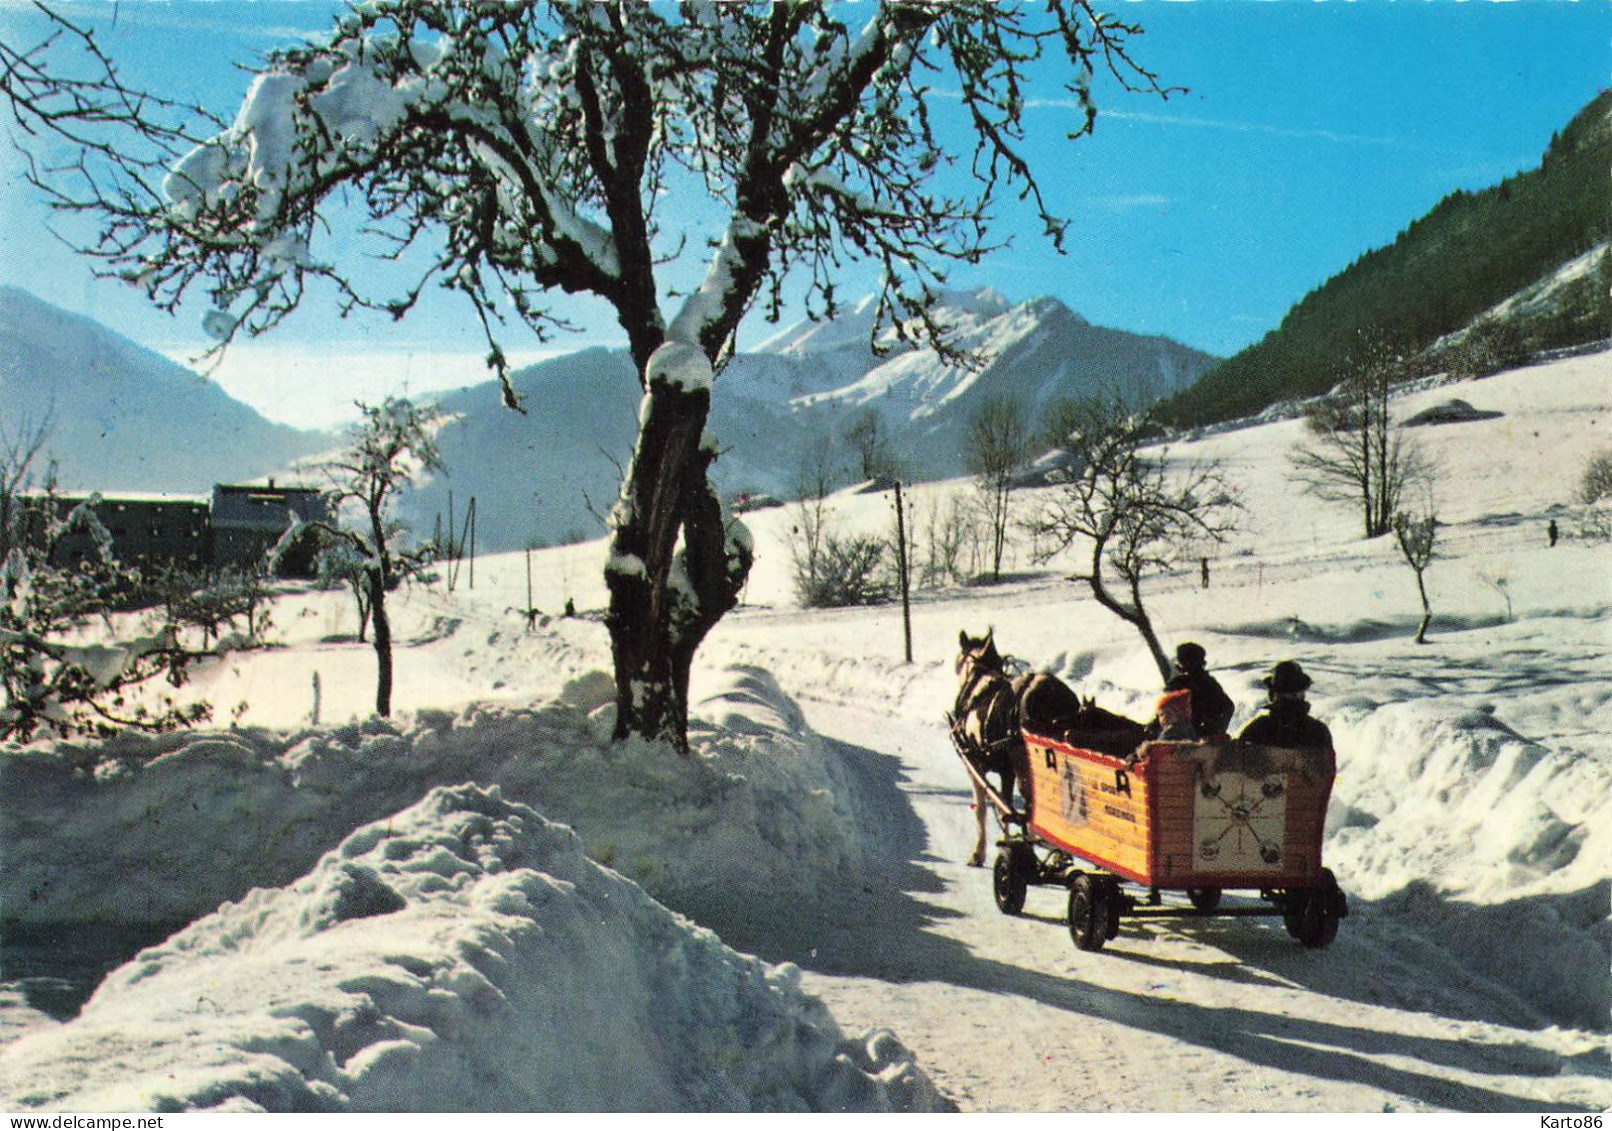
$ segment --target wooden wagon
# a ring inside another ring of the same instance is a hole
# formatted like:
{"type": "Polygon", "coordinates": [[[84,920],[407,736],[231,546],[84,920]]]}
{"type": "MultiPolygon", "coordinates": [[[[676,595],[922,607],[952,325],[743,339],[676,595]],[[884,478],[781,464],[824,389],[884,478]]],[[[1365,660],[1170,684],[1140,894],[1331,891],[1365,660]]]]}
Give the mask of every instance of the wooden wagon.
{"type": "Polygon", "coordinates": [[[1043,724],[1051,733],[1025,730],[1018,779],[1028,803],[1021,811],[1002,797],[981,772],[979,753],[952,730],[965,766],[1003,817],[1004,834],[992,873],[996,901],[1003,913],[1018,914],[1032,885],[1056,885],[1069,888],[1068,925],[1077,947],[1095,952],[1117,934],[1122,918],[1281,915],[1290,934],[1308,947],[1326,947],[1347,911],[1347,900],[1322,860],[1323,825],[1335,771],[1333,751],[1252,745],[1236,742],[1150,741],[1127,751],[1097,748],[1100,738],[1043,724]],[[1260,900],[1222,907],[1221,893],[1232,889],[1254,892],[1260,900]],[[1164,900],[1165,891],[1183,894],[1186,902],[1164,900]]]}

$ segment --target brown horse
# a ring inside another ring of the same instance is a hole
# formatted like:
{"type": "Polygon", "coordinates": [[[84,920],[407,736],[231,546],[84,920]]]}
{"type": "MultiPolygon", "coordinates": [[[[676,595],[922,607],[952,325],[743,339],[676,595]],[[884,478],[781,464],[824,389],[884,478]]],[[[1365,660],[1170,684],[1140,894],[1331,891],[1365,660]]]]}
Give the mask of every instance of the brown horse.
{"type": "MultiPolygon", "coordinates": [[[[981,774],[994,773],[1001,779],[1000,798],[1012,807],[1015,781],[1019,782],[1026,812],[1030,807],[1027,755],[1022,735],[1023,727],[1091,749],[1120,754],[1132,752],[1145,735],[1144,725],[1096,707],[1091,699],[1083,700],[1057,677],[1037,672],[1014,677],[994,643],[994,629],[974,639],[960,631],[959,652],[955,667],[961,683],[951,716],[954,741],[981,774]]],[[[987,810],[995,807],[972,776],[977,838],[967,863],[976,867],[984,864],[987,810]]]]}
{"type": "MultiPolygon", "coordinates": [[[[1000,796],[1005,804],[1012,805],[1014,784],[1026,754],[1019,728],[1018,689],[994,643],[994,630],[979,638],[972,638],[963,630],[959,636],[960,649],[955,666],[960,685],[950,718],[955,742],[981,776],[994,772],[1001,780],[1000,796]]],[[[977,831],[976,840],[968,862],[971,867],[984,864],[987,811],[994,808],[979,782],[971,776],[977,831]]]]}

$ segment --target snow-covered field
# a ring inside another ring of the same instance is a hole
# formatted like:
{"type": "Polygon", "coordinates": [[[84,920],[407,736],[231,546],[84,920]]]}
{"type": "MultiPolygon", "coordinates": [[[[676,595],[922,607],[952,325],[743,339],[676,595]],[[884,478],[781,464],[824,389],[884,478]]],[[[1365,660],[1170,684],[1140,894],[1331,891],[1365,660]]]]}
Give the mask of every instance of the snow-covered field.
{"type": "MultiPolygon", "coordinates": [[[[1024,916],[999,915],[985,873],[962,865],[972,835],[968,793],[944,732],[958,629],[994,629],[1003,649],[1140,718],[1155,699],[1157,675],[1137,635],[1021,550],[1013,581],[989,588],[920,593],[913,609],[914,664],[903,664],[899,609],[801,612],[788,593],[788,508],[748,516],[760,552],[744,605],[712,634],[695,672],[694,760],[646,745],[611,746],[599,544],[532,555],[535,604],[554,615],[570,597],[583,615],[526,623],[526,557],[483,558],[457,581],[399,595],[396,719],[366,721],[374,664],[343,594],[290,591],[274,611],[279,646],[220,660],[186,690],[215,704],[215,732],[35,746],[0,757],[5,983],[0,1002],[0,1090],[9,1109],[797,1109],[1470,1111],[1607,1109],[1612,797],[1612,563],[1607,546],[1579,540],[1570,499],[1589,453],[1612,445],[1612,356],[1603,352],[1403,397],[1404,415],[1457,395],[1497,417],[1415,430],[1438,463],[1439,558],[1427,574],[1434,619],[1427,646],[1412,642],[1420,612],[1413,576],[1387,541],[1361,542],[1352,513],[1300,493],[1285,465],[1300,425],[1282,421],[1179,445],[1174,457],[1222,459],[1248,507],[1240,534],[1213,553],[1208,589],[1194,571],[1152,585],[1148,604],[1167,643],[1199,640],[1246,722],[1273,661],[1297,658],[1316,679],[1310,700],[1336,736],[1340,768],[1324,849],[1352,904],[1332,947],[1309,952],[1266,919],[1130,922],[1100,954],[1072,947],[1056,892],[1033,890],[1024,916]]],[[[833,501],[847,528],[885,528],[889,496],[844,494],[833,501]]]]}

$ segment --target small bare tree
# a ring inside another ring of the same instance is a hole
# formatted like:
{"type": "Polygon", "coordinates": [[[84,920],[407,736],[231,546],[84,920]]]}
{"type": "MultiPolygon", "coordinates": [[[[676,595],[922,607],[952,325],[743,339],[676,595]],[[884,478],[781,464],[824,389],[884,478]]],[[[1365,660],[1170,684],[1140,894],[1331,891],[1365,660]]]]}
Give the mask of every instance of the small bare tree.
{"type": "Polygon", "coordinates": [[[1415,574],[1423,614],[1415,639],[1418,644],[1427,644],[1426,635],[1432,615],[1425,582],[1425,573],[1435,557],[1435,545],[1438,520],[1431,512],[1417,516],[1401,511],[1394,516],[1393,530],[1397,544],[1403,558],[1415,574]]]}
{"type": "Polygon", "coordinates": [[[861,413],[846,431],[845,438],[858,455],[861,478],[866,481],[893,477],[899,473],[896,461],[891,451],[888,431],[876,409],[868,408],[861,413]]]}
{"type": "Polygon", "coordinates": [[[1476,575],[1482,583],[1495,591],[1504,601],[1506,609],[1506,621],[1509,623],[1515,620],[1513,602],[1510,591],[1510,579],[1508,575],[1501,573],[1491,574],[1480,568],[1475,570],[1476,575]]]}
{"type": "Polygon", "coordinates": [[[1604,450],[1591,456],[1581,476],[1577,493],[1577,500],[1581,506],[1581,535],[1588,540],[1597,541],[1612,540],[1612,450],[1604,450]]]}
{"type": "Polygon", "coordinates": [[[358,626],[356,635],[359,643],[367,642],[370,622],[370,588],[364,559],[353,545],[345,539],[325,538],[316,559],[318,576],[322,584],[330,586],[345,586],[353,597],[358,626]]]}
{"type": "Polygon", "coordinates": [[[1389,403],[1393,386],[1402,371],[1402,360],[1390,347],[1376,341],[1368,342],[1332,394],[1311,405],[1304,414],[1308,439],[1293,450],[1292,463],[1309,490],[1320,498],[1359,506],[1365,538],[1370,539],[1389,533],[1402,500],[1411,488],[1427,483],[1429,474],[1424,457],[1401,425],[1393,422],[1389,403]]]}
{"type": "Polygon", "coordinates": [[[891,544],[878,536],[830,532],[824,537],[815,574],[805,583],[797,575],[797,597],[804,608],[829,608],[881,604],[893,599],[898,584],[889,560],[891,544]]]}
{"type": "Polygon", "coordinates": [[[831,531],[832,514],[826,502],[837,481],[836,463],[827,442],[809,445],[804,453],[796,477],[796,511],[789,535],[789,548],[797,596],[806,604],[806,595],[818,591],[820,572],[825,568],[825,545],[831,531]]]}
{"type": "Polygon", "coordinates": [[[1144,602],[1143,583],[1147,577],[1174,570],[1206,541],[1221,542],[1230,530],[1240,506],[1216,463],[1171,468],[1166,451],[1147,448],[1153,430],[1145,416],[1130,413],[1120,401],[1110,399],[1079,402],[1061,406],[1058,413],[1063,446],[1074,457],[1050,500],[1029,524],[1036,540],[1038,560],[1045,561],[1072,549],[1085,561],[1069,577],[1086,585],[1098,603],[1140,632],[1163,679],[1169,679],[1172,664],[1157,636],[1144,602]]]}
{"type": "Polygon", "coordinates": [[[335,483],[330,495],[336,507],[357,511],[352,525],[311,524],[324,538],[339,542],[364,578],[373,649],[377,660],[376,713],[383,717],[391,714],[393,683],[392,629],[387,606],[387,594],[430,563],[430,548],[408,551],[399,547],[406,530],[390,514],[397,495],[414,474],[444,468],[431,433],[431,411],[400,398],[388,397],[380,406],[358,405],[363,415],[346,451],[326,466],[335,483]]]}
{"type": "Polygon", "coordinates": [[[964,580],[963,556],[969,536],[970,518],[967,512],[967,501],[958,494],[949,494],[944,500],[932,494],[920,508],[915,540],[923,545],[919,563],[919,585],[927,587],[954,585],[964,580]]]}
{"type": "Polygon", "coordinates": [[[983,402],[970,419],[965,446],[965,464],[975,480],[990,532],[990,569],[993,580],[1000,580],[1007,533],[1011,517],[1011,501],[1015,477],[1023,471],[1033,454],[1034,434],[1022,402],[1005,395],[995,395],[983,402]]]}

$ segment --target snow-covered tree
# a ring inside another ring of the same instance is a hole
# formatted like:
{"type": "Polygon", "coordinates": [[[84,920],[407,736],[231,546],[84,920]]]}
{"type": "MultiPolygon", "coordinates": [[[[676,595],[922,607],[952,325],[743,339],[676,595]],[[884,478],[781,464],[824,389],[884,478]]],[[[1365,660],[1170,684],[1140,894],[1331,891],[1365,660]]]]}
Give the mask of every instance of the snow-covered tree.
{"type": "Polygon", "coordinates": [[[1074,458],[1054,477],[1061,482],[1029,525],[1036,539],[1038,559],[1045,561],[1071,550],[1078,561],[1069,579],[1085,584],[1099,604],[1138,630],[1165,681],[1173,667],[1159,639],[1144,602],[1143,579],[1176,569],[1206,541],[1221,541],[1231,529],[1240,505],[1215,462],[1172,467],[1167,451],[1149,446],[1157,431],[1145,415],[1130,412],[1120,401],[1097,399],[1060,405],[1053,424],[1062,446],[1074,458]]]}
{"type": "Polygon", "coordinates": [[[344,509],[352,513],[353,521],[334,526],[322,522],[309,524],[332,545],[332,554],[358,583],[360,617],[367,615],[377,666],[376,714],[385,717],[391,713],[394,668],[387,594],[430,563],[430,547],[406,551],[401,544],[406,532],[391,512],[397,495],[415,474],[444,468],[431,432],[432,412],[405,399],[388,396],[380,405],[359,404],[362,420],[353,430],[348,448],[325,466],[334,484],[329,496],[339,516],[344,509]]]}
{"type": "Polygon", "coordinates": [[[35,424],[27,421],[12,424],[0,419],[0,562],[4,562],[15,548],[22,547],[27,535],[26,493],[33,484],[49,430],[49,420],[35,424]]]}
{"type": "Polygon", "coordinates": [[[718,450],[705,429],[714,375],[731,352],[740,322],[759,299],[778,312],[786,276],[800,278],[810,314],[834,310],[836,274],[847,259],[870,260],[883,270],[875,330],[946,344],[929,307],[950,263],[974,263],[989,247],[992,210],[1003,191],[1028,202],[1057,242],[1064,224],[1049,211],[1022,148],[1030,74],[1061,76],[1078,111],[1070,138],[1089,132],[1096,115],[1089,87],[1099,69],[1129,87],[1161,89],[1127,54],[1134,28],[1085,0],[1028,5],[987,0],[918,0],[861,6],[820,3],[484,3],[471,0],[372,0],[339,17],[327,38],[271,54],[231,122],[127,90],[90,35],[60,18],[55,44],[0,53],[0,80],[26,129],[66,137],[81,153],[72,175],[37,177],[60,208],[105,221],[89,251],[171,310],[193,289],[206,290],[216,310],[208,322],[221,339],[271,330],[321,281],[344,303],[405,316],[432,281],[466,296],[489,334],[490,357],[513,404],[497,328],[508,317],[544,335],[565,325],[546,297],[556,292],[600,296],[614,309],[644,387],[640,433],[613,516],[607,575],[618,704],[616,730],[686,743],[687,679],[696,648],[740,594],[753,556],[747,535],[725,513],[706,476],[718,450]],[[393,288],[369,292],[377,272],[353,264],[352,212],[391,256],[393,288]],[[665,273],[703,255],[703,276],[674,298],[665,273]],[[662,229],[669,201],[689,204],[662,229]]]}
{"type": "Polygon", "coordinates": [[[220,641],[220,651],[226,646],[251,648],[262,646],[272,625],[272,592],[264,569],[230,566],[201,573],[176,568],[159,572],[153,581],[152,589],[161,593],[168,620],[175,625],[200,630],[203,648],[220,641]]]}
{"type": "MultiPolygon", "coordinates": [[[[131,690],[161,677],[175,688],[186,681],[190,665],[204,654],[186,648],[178,624],[161,621],[127,632],[128,620],[114,624],[112,613],[141,585],[138,572],[120,565],[111,554],[111,537],[94,513],[96,498],[74,501],[61,498],[48,481],[37,493],[17,498],[10,538],[0,565],[0,680],[6,695],[0,707],[0,741],[28,741],[42,734],[62,736],[107,732],[127,727],[166,730],[203,720],[211,713],[207,703],[178,704],[169,696],[130,699],[131,690]],[[89,533],[97,551],[76,565],[58,564],[60,543],[77,532],[89,533]]],[[[14,467],[8,461],[4,473],[9,480],[14,467]]]]}

